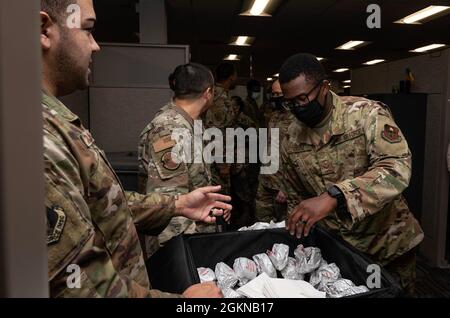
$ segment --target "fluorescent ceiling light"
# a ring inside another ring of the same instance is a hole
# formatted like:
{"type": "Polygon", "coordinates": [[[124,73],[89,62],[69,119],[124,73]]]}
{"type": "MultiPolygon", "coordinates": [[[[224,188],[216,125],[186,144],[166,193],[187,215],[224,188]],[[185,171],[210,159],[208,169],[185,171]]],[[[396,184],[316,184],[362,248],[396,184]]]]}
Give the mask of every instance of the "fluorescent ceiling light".
{"type": "Polygon", "coordinates": [[[336,48],[338,50],[353,50],[357,48],[358,47],[363,46],[361,45],[368,43],[364,41],[350,41],[336,48]]]}
{"type": "Polygon", "coordinates": [[[332,72],[339,73],[345,72],[350,70],[347,68],[339,68],[341,69],[337,69],[332,72]]]}
{"type": "Polygon", "coordinates": [[[433,6],[433,5],[426,8],[412,14],[400,20],[395,22],[395,23],[408,24],[420,24],[419,20],[420,21],[448,10],[450,9],[450,7],[448,6],[433,6]]]}
{"type": "Polygon", "coordinates": [[[255,0],[253,5],[251,9],[250,10],[250,15],[257,16],[258,16],[264,13],[264,11],[268,5],[270,1],[271,0],[255,0]]]}
{"type": "Polygon", "coordinates": [[[275,74],[273,76],[278,78],[280,75],[279,73],[275,74]]]}
{"type": "Polygon", "coordinates": [[[224,60],[235,61],[239,60],[239,56],[235,54],[232,54],[228,55],[228,56],[224,58],[224,60]]]}
{"type": "Polygon", "coordinates": [[[324,58],[322,57],[317,57],[317,60],[320,61],[324,60],[324,58]]]}
{"type": "Polygon", "coordinates": [[[344,89],[351,88],[351,86],[349,85],[345,86],[343,86],[344,89]]]}
{"type": "Polygon", "coordinates": [[[348,84],[352,83],[351,82],[351,80],[346,80],[344,81],[343,82],[343,83],[348,84]]]}
{"type": "Polygon", "coordinates": [[[409,52],[420,53],[427,52],[432,50],[440,48],[446,46],[445,44],[433,44],[429,45],[415,49],[409,52]]]}
{"type": "Polygon", "coordinates": [[[363,65],[373,65],[378,64],[386,61],[383,59],[376,59],[374,60],[373,60],[363,63],[363,65]]]}
{"type": "Polygon", "coordinates": [[[273,80],[274,79],[270,77],[266,79],[268,80],[266,81],[270,81],[269,82],[273,80]]]}
{"type": "Polygon", "coordinates": [[[239,36],[236,41],[235,44],[239,46],[245,46],[249,44],[247,44],[248,38],[247,36],[239,36]]]}

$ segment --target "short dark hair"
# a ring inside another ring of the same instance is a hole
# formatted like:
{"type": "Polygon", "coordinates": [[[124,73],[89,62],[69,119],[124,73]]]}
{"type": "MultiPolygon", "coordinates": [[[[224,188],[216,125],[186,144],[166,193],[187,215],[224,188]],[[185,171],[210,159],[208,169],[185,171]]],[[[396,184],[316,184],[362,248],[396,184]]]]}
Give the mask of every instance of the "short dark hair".
{"type": "Polygon", "coordinates": [[[41,11],[45,12],[56,22],[62,22],[61,20],[64,15],[66,12],[69,5],[78,3],[77,2],[77,0],[41,0],[41,11]]]}
{"type": "Polygon", "coordinates": [[[232,76],[237,73],[236,69],[233,64],[229,63],[220,63],[216,69],[216,78],[218,82],[221,82],[226,80],[232,76]]]}
{"type": "Polygon", "coordinates": [[[262,86],[261,84],[258,80],[252,79],[247,83],[247,90],[250,91],[260,91],[262,86]]]}
{"type": "Polygon", "coordinates": [[[307,81],[317,82],[326,79],[326,74],[323,66],[315,56],[310,54],[300,53],[287,59],[283,65],[280,70],[280,77],[279,79],[281,84],[287,83],[295,79],[301,75],[305,76],[307,81]]]}
{"type": "Polygon", "coordinates": [[[206,67],[200,64],[192,63],[187,64],[178,66],[175,70],[169,77],[169,83],[170,87],[174,92],[176,98],[185,99],[197,98],[209,88],[213,88],[214,84],[214,79],[210,70],[206,67]]]}
{"type": "Polygon", "coordinates": [[[232,99],[239,108],[239,112],[242,112],[245,107],[245,104],[241,97],[237,96],[232,96],[232,99]]]}

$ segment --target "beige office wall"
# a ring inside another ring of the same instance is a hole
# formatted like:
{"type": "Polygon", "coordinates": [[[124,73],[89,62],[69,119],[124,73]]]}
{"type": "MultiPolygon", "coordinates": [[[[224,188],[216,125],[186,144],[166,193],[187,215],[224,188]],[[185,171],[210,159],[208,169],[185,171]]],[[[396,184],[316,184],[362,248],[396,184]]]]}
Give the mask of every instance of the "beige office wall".
{"type": "Polygon", "coordinates": [[[39,38],[39,1],[9,1],[0,1],[0,297],[48,297],[48,286],[45,213],[44,204],[42,114],[41,98],[40,69],[41,64],[39,38]]]}
{"type": "Polygon", "coordinates": [[[168,89],[136,88],[100,88],[92,87],[90,91],[91,117],[91,131],[99,146],[107,152],[137,152],[140,134],[143,130],[152,120],[157,112],[171,100],[172,96],[172,92],[168,89]]]}
{"type": "Polygon", "coordinates": [[[89,128],[90,121],[89,114],[89,90],[87,89],[82,91],[78,91],[67,96],[60,98],[61,101],[74,113],[80,118],[84,127],[89,128]]]}
{"type": "Polygon", "coordinates": [[[400,80],[404,80],[406,76],[406,68],[410,68],[415,76],[415,81],[412,86],[412,93],[428,93],[426,149],[424,172],[423,213],[421,222],[425,233],[425,239],[421,247],[421,251],[434,266],[448,267],[448,262],[445,258],[448,209],[449,176],[446,164],[446,155],[450,137],[450,59],[450,48],[436,53],[421,55],[406,59],[353,70],[352,75],[352,86],[351,93],[357,95],[380,93],[391,93],[393,86],[398,86],[400,80]]]}
{"type": "Polygon", "coordinates": [[[412,93],[442,94],[446,88],[447,82],[446,83],[448,61],[450,48],[433,54],[425,54],[402,60],[370,66],[352,70],[352,84],[351,93],[357,95],[383,93],[391,93],[394,86],[398,87],[401,80],[405,80],[406,76],[406,69],[410,68],[415,76],[415,81],[412,86],[412,93]]]}

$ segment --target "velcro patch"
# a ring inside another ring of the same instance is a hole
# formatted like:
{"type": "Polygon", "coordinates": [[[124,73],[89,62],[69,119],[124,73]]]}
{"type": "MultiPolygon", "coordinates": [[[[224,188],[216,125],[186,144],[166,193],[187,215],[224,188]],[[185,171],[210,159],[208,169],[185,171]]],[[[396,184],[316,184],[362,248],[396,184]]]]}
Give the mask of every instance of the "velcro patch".
{"type": "Polygon", "coordinates": [[[352,140],[364,135],[364,131],[361,127],[360,129],[355,130],[344,134],[340,136],[335,140],[334,145],[336,145],[352,140]]]}
{"type": "Polygon", "coordinates": [[[176,157],[178,156],[170,151],[169,151],[162,156],[161,161],[164,168],[170,171],[175,171],[180,167],[181,163],[181,161],[176,157]],[[177,162],[178,160],[178,164],[177,162]]]}
{"type": "Polygon", "coordinates": [[[399,143],[402,141],[402,137],[401,137],[399,128],[386,124],[382,133],[382,138],[389,142],[390,143],[399,143]]]}
{"type": "Polygon", "coordinates": [[[176,142],[175,141],[171,139],[171,136],[167,136],[160,139],[153,144],[153,148],[155,153],[158,153],[168,149],[173,148],[176,144],[176,142]]]}
{"type": "Polygon", "coordinates": [[[87,147],[89,148],[93,145],[95,141],[92,136],[87,130],[80,135],[80,138],[87,147]]]}
{"type": "Polygon", "coordinates": [[[66,215],[62,209],[55,207],[47,208],[47,246],[58,242],[59,241],[66,223],[66,215]]]}

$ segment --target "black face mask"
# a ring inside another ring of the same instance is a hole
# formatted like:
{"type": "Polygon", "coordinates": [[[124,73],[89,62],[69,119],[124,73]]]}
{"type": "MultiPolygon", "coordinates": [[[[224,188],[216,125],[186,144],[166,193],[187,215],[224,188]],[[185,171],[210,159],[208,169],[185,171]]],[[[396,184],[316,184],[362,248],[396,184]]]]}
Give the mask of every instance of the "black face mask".
{"type": "Polygon", "coordinates": [[[316,99],[307,104],[303,106],[298,106],[294,107],[291,111],[297,119],[309,127],[312,128],[316,127],[321,121],[324,116],[325,108],[316,99]]]}
{"type": "Polygon", "coordinates": [[[277,110],[281,110],[284,109],[283,104],[283,96],[278,96],[280,97],[271,97],[270,99],[272,107],[277,110]]]}

